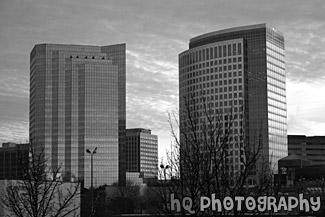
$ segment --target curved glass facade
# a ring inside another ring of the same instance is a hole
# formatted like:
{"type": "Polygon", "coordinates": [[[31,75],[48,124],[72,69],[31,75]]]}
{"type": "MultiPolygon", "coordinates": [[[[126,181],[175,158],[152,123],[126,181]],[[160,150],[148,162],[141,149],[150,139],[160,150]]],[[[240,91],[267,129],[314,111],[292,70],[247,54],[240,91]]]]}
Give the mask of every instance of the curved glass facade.
{"type": "MultiPolygon", "coordinates": [[[[277,161],[281,158],[287,156],[287,140],[285,76],[284,36],[276,30],[268,28],[265,24],[260,24],[223,30],[201,35],[190,40],[189,49],[179,55],[179,78],[180,124],[185,123],[186,119],[184,111],[186,106],[184,100],[191,98],[197,103],[204,101],[212,114],[216,117],[214,123],[221,122],[224,130],[227,126],[227,116],[232,115],[232,141],[230,146],[231,150],[230,162],[234,162],[235,171],[241,168],[240,155],[244,134],[250,145],[260,142],[262,146],[262,158],[267,159],[272,170],[277,173],[277,161]]],[[[197,105],[196,109],[203,120],[204,114],[202,106],[197,105]]],[[[203,125],[197,130],[202,130],[203,125]]]]}

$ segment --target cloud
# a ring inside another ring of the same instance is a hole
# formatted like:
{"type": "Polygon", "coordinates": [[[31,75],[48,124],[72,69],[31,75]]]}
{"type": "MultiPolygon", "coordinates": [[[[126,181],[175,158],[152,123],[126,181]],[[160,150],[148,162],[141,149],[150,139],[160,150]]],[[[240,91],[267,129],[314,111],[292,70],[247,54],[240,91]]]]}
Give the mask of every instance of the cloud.
{"type": "Polygon", "coordinates": [[[160,138],[161,150],[169,146],[171,140],[170,131],[167,120],[167,112],[174,110],[178,107],[178,54],[187,49],[190,38],[212,31],[244,25],[261,23],[265,22],[284,33],[286,42],[286,65],[288,81],[288,97],[289,133],[319,133],[318,129],[324,127],[320,118],[325,107],[319,99],[324,88],[319,83],[324,82],[325,56],[325,29],[324,25],[325,15],[325,5],[322,0],[304,1],[287,0],[283,1],[252,0],[240,1],[235,0],[219,1],[176,1],[172,0],[160,1],[156,0],[148,1],[117,1],[103,0],[94,2],[75,0],[70,1],[10,0],[0,1],[0,71],[1,75],[0,82],[0,127],[5,127],[5,131],[0,136],[7,139],[11,138],[14,140],[20,131],[23,135],[28,135],[28,126],[25,122],[28,118],[29,60],[29,53],[34,44],[47,42],[56,43],[102,45],[118,43],[127,43],[127,121],[128,127],[142,127],[151,128],[160,138]],[[301,99],[296,99],[296,94],[301,94],[306,97],[305,101],[301,99]],[[12,127],[14,133],[10,133],[8,127],[12,127]]]}
{"type": "Polygon", "coordinates": [[[287,73],[289,78],[296,81],[305,82],[309,82],[320,81],[325,78],[324,68],[325,70],[325,53],[324,49],[325,43],[323,36],[325,33],[325,27],[322,23],[318,22],[312,22],[308,23],[305,21],[301,21],[299,22],[295,22],[295,25],[286,31],[285,38],[286,36],[286,43],[287,73]]]}
{"type": "Polygon", "coordinates": [[[29,137],[28,132],[26,129],[28,129],[28,121],[24,120],[25,121],[20,120],[18,121],[10,121],[2,122],[0,126],[0,142],[1,144],[7,142],[26,143],[24,142],[29,141],[29,137]]]}
{"type": "Polygon", "coordinates": [[[293,80],[287,79],[287,97],[288,127],[288,133],[291,134],[323,135],[325,134],[325,117],[323,114],[325,106],[325,101],[323,100],[325,91],[325,86],[323,85],[325,81],[311,83],[305,82],[304,83],[295,81],[293,80]]]}

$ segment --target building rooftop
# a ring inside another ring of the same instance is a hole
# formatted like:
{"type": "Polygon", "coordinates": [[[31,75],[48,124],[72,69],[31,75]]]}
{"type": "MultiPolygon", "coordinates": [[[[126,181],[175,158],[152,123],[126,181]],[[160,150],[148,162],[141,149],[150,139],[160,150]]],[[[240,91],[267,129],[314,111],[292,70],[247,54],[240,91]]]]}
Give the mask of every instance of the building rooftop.
{"type": "Polygon", "coordinates": [[[252,30],[257,29],[255,30],[266,28],[271,29],[275,32],[279,33],[279,35],[284,35],[281,32],[272,27],[271,27],[265,23],[261,23],[263,24],[257,24],[244,26],[236,27],[215,31],[200,35],[191,39],[190,40],[189,47],[192,48],[199,46],[197,45],[202,45],[203,42],[215,37],[221,37],[228,33],[232,34],[238,32],[249,30],[252,30]]]}
{"type": "Polygon", "coordinates": [[[126,129],[127,132],[142,133],[146,133],[151,134],[151,130],[150,129],[140,128],[132,128],[130,129],[126,129]]]}
{"type": "Polygon", "coordinates": [[[239,27],[235,27],[221,30],[216,31],[200,35],[191,39],[190,38],[190,43],[192,43],[196,41],[201,40],[201,39],[209,37],[226,33],[237,32],[237,31],[250,30],[254,29],[265,28],[266,26],[266,24],[264,23],[262,24],[258,24],[243,26],[239,27]]]}

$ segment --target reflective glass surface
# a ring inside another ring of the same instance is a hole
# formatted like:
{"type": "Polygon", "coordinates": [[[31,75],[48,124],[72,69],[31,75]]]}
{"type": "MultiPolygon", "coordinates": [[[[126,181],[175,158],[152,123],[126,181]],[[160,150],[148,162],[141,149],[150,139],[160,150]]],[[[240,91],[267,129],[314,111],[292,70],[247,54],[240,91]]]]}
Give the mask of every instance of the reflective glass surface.
{"type": "MultiPolygon", "coordinates": [[[[184,111],[186,106],[183,100],[193,98],[195,103],[205,102],[206,106],[211,110],[215,117],[215,122],[222,122],[224,130],[226,126],[225,118],[230,113],[236,116],[232,129],[239,137],[237,141],[241,141],[240,135],[246,134],[250,146],[256,145],[259,141],[262,145],[262,158],[267,160],[273,172],[277,173],[277,160],[288,155],[287,145],[286,100],[285,71],[284,36],[276,30],[268,28],[265,24],[241,27],[209,33],[190,39],[189,49],[179,55],[179,79],[180,123],[185,123],[186,119],[184,111]],[[242,126],[244,132],[241,132],[242,126]]],[[[200,105],[196,105],[203,123],[204,115],[204,108],[200,105]]],[[[238,157],[235,147],[232,158],[235,166],[238,157]]],[[[204,129],[202,124],[198,130],[204,129]]],[[[261,160],[257,165],[261,167],[261,160]]],[[[241,168],[239,162],[237,168],[241,168]]]]}
{"type": "Polygon", "coordinates": [[[112,184],[119,181],[119,173],[122,173],[123,155],[119,156],[120,150],[124,148],[125,125],[125,44],[101,47],[93,46],[47,44],[35,45],[31,53],[30,102],[30,141],[40,148],[44,148],[48,159],[48,167],[55,168],[61,166],[67,179],[85,180],[85,187],[90,187],[90,155],[85,152],[88,147],[91,151],[97,146],[97,153],[93,155],[94,161],[94,185],[112,184]]]}

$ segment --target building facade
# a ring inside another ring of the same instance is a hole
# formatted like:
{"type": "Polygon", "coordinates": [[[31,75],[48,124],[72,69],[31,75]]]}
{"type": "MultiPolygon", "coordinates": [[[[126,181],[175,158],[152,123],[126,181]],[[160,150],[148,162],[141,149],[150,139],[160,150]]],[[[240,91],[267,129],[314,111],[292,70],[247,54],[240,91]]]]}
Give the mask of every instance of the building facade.
{"type": "Polygon", "coordinates": [[[312,165],[325,165],[325,136],[315,136],[295,135],[288,135],[288,151],[289,155],[294,154],[298,155],[304,158],[305,159],[309,160],[312,165]]]}
{"type": "Polygon", "coordinates": [[[1,148],[0,149],[0,179],[6,179],[10,180],[21,179],[23,175],[23,171],[21,170],[23,166],[23,163],[25,163],[29,156],[29,144],[3,143],[1,148]]]}
{"type": "MultiPolygon", "coordinates": [[[[257,166],[261,166],[262,160],[267,161],[271,169],[277,173],[277,161],[288,154],[287,148],[286,95],[286,83],[284,36],[278,31],[263,24],[259,24],[222,30],[201,35],[191,39],[189,45],[189,49],[179,54],[179,79],[180,127],[187,122],[186,109],[194,104],[201,123],[205,120],[205,110],[209,109],[209,113],[216,117],[212,124],[220,124],[224,134],[228,128],[229,116],[232,122],[229,152],[229,159],[235,171],[241,170],[242,166],[240,157],[244,146],[255,146],[262,143],[261,158],[257,166]]],[[[199,124],[198,133],[204,129],[199,124]]],[[[255,184],[256,180],[252,179],[250,183],[255,184]]]]}
{"type": "Polygon", "coordinates": [[[127,172],[137,172],[141,173],[144,179],[157,177],[158,173],[158,139],[157,135],[153,135],[149,129],[136,128],[134,129],[126,129],[126,152],[127,172]]]}
{"type": "Polygon", "coordinates": [[[97,152],[94,156],[94,185],[99,186],[125,180],[125,160],[124,156],[125,140],[125,78],[126,74],[125,67],[125,54],[126,48],[125,44],[110,45],[101,47],[95,46],[52,44],[39,44],[34,47],[30,55],[30,142],[33,147],[44,150],[47,158],[47,165],[51,168],[61,167],[67,179],[84,180],[85,187],[90,187],[90,155],[85,152],[86,149],[94,150],[97,146],[97,152]]]}

